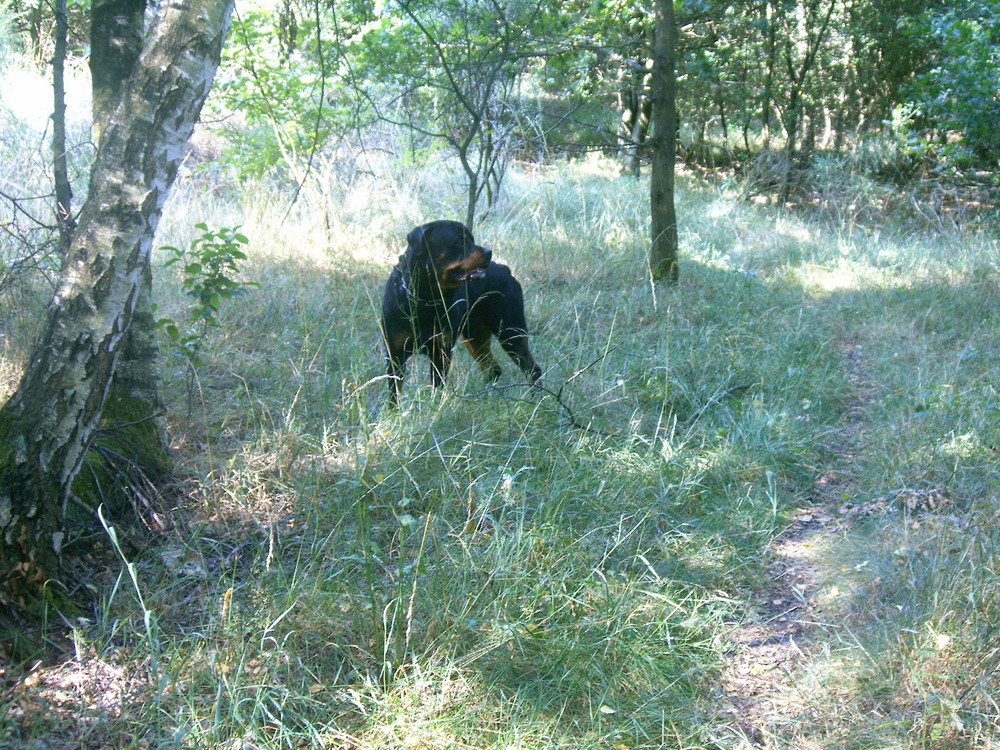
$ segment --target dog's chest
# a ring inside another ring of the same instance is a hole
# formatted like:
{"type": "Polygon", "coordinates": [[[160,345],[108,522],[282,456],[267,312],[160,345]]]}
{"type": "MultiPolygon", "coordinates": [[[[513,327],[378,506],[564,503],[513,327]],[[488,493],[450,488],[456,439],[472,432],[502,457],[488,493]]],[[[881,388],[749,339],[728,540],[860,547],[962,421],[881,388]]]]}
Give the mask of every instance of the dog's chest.
{"type": "Polygon", "coordinates": [[[433,300],[410,298],[406,306],[409,324],[417,345],[423,348],[434,339],[442,340],[446,346],[450,346],[461,327],[466,304],[464,298],[458,299],[449,298],[433,300]]]}

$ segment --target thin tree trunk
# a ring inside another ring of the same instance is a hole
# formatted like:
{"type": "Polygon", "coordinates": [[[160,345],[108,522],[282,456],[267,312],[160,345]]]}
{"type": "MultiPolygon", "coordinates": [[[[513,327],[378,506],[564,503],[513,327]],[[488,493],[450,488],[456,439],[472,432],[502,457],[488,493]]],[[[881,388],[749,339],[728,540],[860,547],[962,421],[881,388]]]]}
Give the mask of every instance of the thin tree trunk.
{"type": "Polygon", "coordinates": [[[120,352],[136,306],[143,274],[147,272],[153,237],[185,147],[218,66],[233,0],[166,0],[137,68],[106,125],[92,171],[90,190],[41,335],[16,392],[0,411],[0,597],[7,606],[20,606],[49,580],[61,578],[60,555],[69,530],[64,522],[71,487],[95,435],[120,352]]]}
{"type": "Polygon", "coordinates": [[[630,173],[638,178],[641,174],[641,150],[646,143],[651,123],[652,113],[652,101],[650,96],[651,76],[647,74],[643,76],[643,83],[641,91],[638,96],[638,102],[636,116],[631,135],[632,144],[630,173]]]}
{"type": "Polygon", "coordinates": [[[65,115],[66,111],[64,77],[68,26],[66,0],[55,0],[55,32],[54,53],[52,62],[53,72],[53,89],[54,99],[52,148],[53,154],[53,171],[56,200],[56,216],[59,238],[59,253],[64,256],[68,251],[74,229],[74,222],[72,214],[72,191],[68,175],[65,127],[65,115]]]}
{"type": "MultiPolygon", "coordinates": [[[[786,169],[779,198],[782,205],[790,199],[793,180],[792,170],[795,168],[799,130],[803,115],[804,93],[806,84],[827,34],[837,3],[830,2],[826,4],[823,17],[817,27],[807,23],[805,34],[805,50],[800,64],[796,66],[794,60],[794,53],[798,45],[794,44],[792,34],[788,35],[785,51],[785,58],[789,83],[789,104],[786,114],[783,119],[786,132],[786,169]],[[809,33],[809,28],[818,28],[814,34],[809,33]]],[[[818,13],[825,6],[819,1],[811,8],[818,13]]]]}
{"type": "Polygon", "coordinates": [[[763,140],[762,147],[766,152],[770,146],[770,126],[773,101],[773,83],[777,65],[776,20],[773,4],[768,0],[763,7],[764,16],[763,21],[765,32],[764,49],[765,75],[760,107],[761,115],[762,136],[763,140]]]}
{"type": "Polygon", "coordinates": [[[622,172],[638,178],[641,174],[641,162],[640,151],[646,142],[651,120],[652,103],[650,99],[651,75],[647,72],[638,73],[630,70],[632,75],[638,76],[640,82],[621,93],[619,99],[624,103],[619,128],[620,155],[622,160],[622,172]]]}
{"type": "Polygon", "coordinates": [[[724,147],[728,149],[729,130],[727,118],[723,88],[721,80],[716,76],[715,88],[716,98],[716,103],[719,114],[721,133],[724,147]]]}
{"type": "Polygon", "coordinates": [[[652,242],[649,255],[650,270],[654,279],[675,283],[679,279],[677,222],[674,200],[674,177],[676,150],[676,118],[674,62],[675,36],[673,5],[672,0],[656,0],[654,5],[655,25],[651,90],[652,95],[653,153],[650,200],[651,204],[652,242]]]}

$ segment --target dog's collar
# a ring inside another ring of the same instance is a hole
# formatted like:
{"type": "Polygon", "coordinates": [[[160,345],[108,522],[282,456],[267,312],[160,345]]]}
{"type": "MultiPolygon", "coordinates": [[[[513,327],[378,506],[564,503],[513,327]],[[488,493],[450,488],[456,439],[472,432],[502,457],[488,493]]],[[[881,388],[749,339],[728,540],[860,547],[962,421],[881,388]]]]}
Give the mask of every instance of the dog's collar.
{"type": "Polygon", "coordinates": [[[400,268],[399,281],[399,288],[406,297],[419,305],[423,306],[436,304],[435,298],[426,299],[421,296],[421,285],[418,283],[414,283],[410,275],[410,270],[407,265],[403,264],[400,268]]]}
{"type": "Polygon", "coordinates": [[[444,309],[446,313],[450,314],[450,312],[463,302],[462,298],[449,301],[443,297],[437,297],[429,299],[421,297],[414,293],[407,281],[407,274],[405,266],[401,265],[399,269],[398,282],[398,288],[405,296],[414,310],[425,309],[435,309],[439,310],[444,309]]]}
{"type": "Polygon", "coordinates": [[[399,277],[399,287],[402,291],[407,297],[411,297],[412,293],[407,282],[407,275],[405,267],[401,267],[399,277]]]}
{"type": "Polygon", "coordinates": [[[408,270],[404,264],[400,268],[398,284],[400,290],[411,303],[419,307],[440,307],[445,301],[440,298],[425,298],[419,295],[415,289],[411,287],[408,277],[408,270]]]}

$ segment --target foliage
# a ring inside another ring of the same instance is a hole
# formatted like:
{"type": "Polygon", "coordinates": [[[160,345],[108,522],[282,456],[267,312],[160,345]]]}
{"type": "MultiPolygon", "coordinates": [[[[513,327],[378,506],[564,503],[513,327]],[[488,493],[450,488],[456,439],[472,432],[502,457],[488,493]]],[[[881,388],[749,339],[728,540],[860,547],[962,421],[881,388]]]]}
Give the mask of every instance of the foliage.
{"type": "Polygon", "coordinates": [[[188,330],[183,330],[172,318],[157,319],[154,326],[164,331],[180,352],[194,364],[201,364],[198,353],[204,339],[210,331],[218,325],[217,316],[222,300],[244,295],[249,288],[259,286],[256,282],[241,281],[231,277],[239,270],[239,263],[248,259],[241,248],[250,241],[236,229],[223,228],[211,231],[205,223],[195,225],[202,233],[185,249],[169,246],[160,248],[172,255],[164,264],[165,268],[179,263],[183,272],[182,291],[195,301],[185,321],[188,330]]]}
{"type": "Polygon", "coordinates": [[[14,32],[15,23],[13,21],[17,12],[17,5],[9,0],[0,0],[0,13],[2,13],[5,19],[12,19],[0,25],[0,69],[6,67],[8,57],[16,50],[20,40],[19,40],[14,32]]]}
{"type": "Polygon", "coordinates": [[[934,45],[931,68],[917,77],[909,87],[905,107],[912,115],[911,126],[926,140],[925,151],[938,150],[944,161],[953,165],[981,165],[996,169],[1000,166],[1000,81],[1000,10],[995,3],[972,0],[955,7],[927,13],[922,19],[923,32],[934,45]]]}
{"type": "MultiPolygon", "coordinates": [[[[651,33],[649,4],[583,0],[556,5],[533,2],[499,4],[469,0],[436,0],[376,3],[360,0],[319,3],[284,0],[272,9],[244,9],[235,21],[213,102],[226,137],[225,161],[241,178],[273,173],[302,182],[317,159],[387,146],[384,129],[407,128],[407,156],[427,162],[442,148],[459,157],[470,195],[492,200],[511,154],[541,158],[554,146],[560,151],[621,148],[623,133],[615,134],[616,123],[642,100],[651,33]]],[[[996,7],[986,0],[969,0],[945,9],[933,0],[847,3],[806,1],[741,4],[676,1],[681,152],[690,160],[725,165],[787,139],[806,157],[816,150],[844,150],[863,136],[891,131],[894,112],[914,112],[913,128],[931,159],[940,155],[955,166],[996,168],[996,7]]],[[[44,21],[13,2],[17,31],[36,47],[44,21]]],[[[85,26],[86,4],[72,4],[71,26],[80,34],[85,26]]]]}
{"type": "Polygon", "coordinates": [[[222,118],[237,112],[240,120],[224,127],[227,143],[223,158],[241,178],[259,177],[278,165],[295,169],[299,161],[334,139],[337,113],[326,95],[326,79],[331,70],[315,65],[298,46],[308,42],[307,34],[316,32],[315,24],[307,24],[290,38],[284,39],[277,33],[274,16],[256,9],[242,14],[234,21],[224,60],[209,104],[222,118]]]}
{"type": "MultiPolygon", "coordinates": [[[[16,49],[30,56],[38,67],[45,68],[51,61],[53,41],[51,34],[55,11],[54,4],[44,3],[40,4],[27,2],[23,0],[0,0],[0,56],[6,55],[9,49],[16,49]]],[[[89,20],[91,0],[68,0],[66,7],[68,18],[68,40],[70,47],[82,56],[88,44],[89,20]]]]}
{"type": "Polygon", "coordinates": [[[425,2],[400,1],[396,12],[387,12],[361,37],[357,56],[358,73],[366,82],[364,88],[390,93],[383,101],[368,100],[382,119],[407,128],[432,147],[442,143],[461,165],[467,189],[465,223],[473,226],[482,197],[489,209],[501,184],[508,159],[517,150],[517,126],[521,110],[518,90],[529,59],[538,53],[532,35],[543,4],[536,1],[501,4],[463,0],[425,2]]]}
{"type": "MultiPolygon", "coordinates": [[[[468,1],[310,5],[289,0],[275,10],[246,13],[237,24],[219,97],[220,114],[240,113],[227,127],[227,160],[244,176],[259,176],[278,166],[301,183],[316,155],[357,158],[363,148],[405,143],[405,157],[424,164],[448,155],[457,156],[467,190],[467,218],[495,201],[508,159],[515,154],[544,160],[550,152],[617,151],[633,162],[646,138],[636,112],[646,106],[652,15],[645,5],[582,1],[553,7],[529,2],[506,6],[468,1]],[[392,129],[407,131],[406,139],[392,136],[392,129]]],[[[805,160],[817,151],[846,152],[866,138],[903,132],[904,152],[916,146],[932,159],[939,156],[962,168],[994,165],[996,108],[995,11],[990,4],[970,0],[960,8],[941,10],[934,2],[831,3],[802,2],[738,5],[710,2],[677,2],[680,153],[690,161],[725,167],[781,144],[790,149],[786,170],[775,190],[787,198],[794,158],[805,160]]]]}

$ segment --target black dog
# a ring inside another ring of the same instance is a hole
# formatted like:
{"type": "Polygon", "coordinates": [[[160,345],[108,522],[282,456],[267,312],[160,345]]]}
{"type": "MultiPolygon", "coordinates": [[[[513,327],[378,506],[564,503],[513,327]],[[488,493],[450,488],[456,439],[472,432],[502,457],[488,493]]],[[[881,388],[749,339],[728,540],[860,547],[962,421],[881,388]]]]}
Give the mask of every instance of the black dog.
{"type": "Polygon", "coordinates": [[[407,236],[408,246],[386,283],[382,310],[382,331],[385,339],[387,372],[390,382],[390,401],[395,403],[401,393],[405,364],[414,352],[423,352],[430,357],[433,386],[440,387],[447,377],[456,336],[460,336],[489,381],[499,378],[501,370],[490,349],[490,338],[495,335],[515,364],[535,383],[542,373],[529,350],[521,286],[506,266],[492,261],[491,251],[476,244],[469,229],[459,222],[435,221],[415,228],[407,236]]]}

